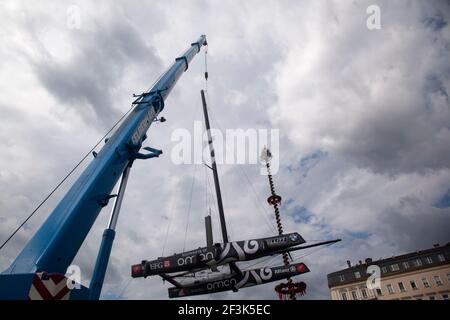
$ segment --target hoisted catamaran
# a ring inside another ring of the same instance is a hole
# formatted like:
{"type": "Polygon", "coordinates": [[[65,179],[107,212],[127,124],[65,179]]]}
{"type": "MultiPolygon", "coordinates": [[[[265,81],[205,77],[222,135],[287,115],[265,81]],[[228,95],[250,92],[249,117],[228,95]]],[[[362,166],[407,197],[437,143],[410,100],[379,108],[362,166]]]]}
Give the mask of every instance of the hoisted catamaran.
{"type": "MultiPolygon", "coordinates": [[[[269,178],[272,194],[268,199],[269,204],[275,206],[276,217],[279,228],[279,235],[265,238],[229,242],[220,185],[218,174],[206,100],[203,89],[201,95],[206,128],[208,136],[208,143],[210,150],[211,166],[204,164],[212,170],[219,214],[223,243],[213,243],[213,238],[210,214],[205,219],[206,247],[200,248],[166,257],[162,257],[149,261],[145,260],[131,267],[131,273],[133,278],[160,275],[164,281],[170,282],[174,287],[168,289],[169,298],[174,298],[230,291],[238,292],[238,289],[267,283],[285,279],[289,279],[287,286],[287,291],[290,298],[295,299],[296,294],[305,290],[297,288],[290,278],[310,271],[304,263],[288,263],[288,252],[300,250],[316,246],[333,243],[340,240],[327,241],[304,247],[297,246],[306,242],[299,233],[283,234],[278,208],[282,198],[275,194],[272,177],[270,173],[269,164],[271,158],[270,151],[265,148],[262,153],[262,159],[266,162],[269,173],[269,178]],[[270,267],[266,266],[258,269],[242,270],[236,263],[279,254],[282,254],[285,262],[283,266],[270,267]],[[181,283],[176,279],[191,275],[195,276],[197,272],[210,269],[213,277],[197,280],[188,284],[181,283]],[[229,265],[230,272],[226,273],[220,272],[217,267],[225,264],[229,265]]],[[[205,72],[206,81],[208,76],[205,72]]]]}

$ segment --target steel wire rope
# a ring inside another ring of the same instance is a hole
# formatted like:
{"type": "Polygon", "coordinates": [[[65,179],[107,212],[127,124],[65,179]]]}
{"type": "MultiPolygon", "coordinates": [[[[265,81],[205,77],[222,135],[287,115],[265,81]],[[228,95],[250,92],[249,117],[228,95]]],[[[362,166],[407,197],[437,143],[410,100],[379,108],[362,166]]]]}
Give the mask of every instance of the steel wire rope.
{"type": "Polygon", "coordinates": [[[94,151],[102,141],[104,141],[107,137],[128,114],[133,110],[134,106],[133,106],[120,118],[102,138],[86,153],[83,157],[66,175],[50,192],[26,218],[12,233],[2,244],[0,247],[1,251],[5,246],[15,235],[31,218],[44,204],[60,187],[76,170],[94,151]]]}

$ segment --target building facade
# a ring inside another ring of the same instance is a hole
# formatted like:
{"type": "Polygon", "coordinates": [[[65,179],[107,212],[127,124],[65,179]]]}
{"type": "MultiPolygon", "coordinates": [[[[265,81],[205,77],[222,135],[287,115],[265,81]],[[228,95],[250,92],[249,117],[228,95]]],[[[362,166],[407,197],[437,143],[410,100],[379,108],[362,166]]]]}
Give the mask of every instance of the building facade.
{"type": "Polygon", "coordinates": [[[348,268],[328,274],[328,284],[332,300],[449,300],[450,294],[450,242],[444,246],[434,245],[434,247],[426,250],[415,252],[375,261],[369,258],[353,266],[347,260],[348,268]],[[379,277],[373,274],[374,270],[379,273],[379,277]]]}

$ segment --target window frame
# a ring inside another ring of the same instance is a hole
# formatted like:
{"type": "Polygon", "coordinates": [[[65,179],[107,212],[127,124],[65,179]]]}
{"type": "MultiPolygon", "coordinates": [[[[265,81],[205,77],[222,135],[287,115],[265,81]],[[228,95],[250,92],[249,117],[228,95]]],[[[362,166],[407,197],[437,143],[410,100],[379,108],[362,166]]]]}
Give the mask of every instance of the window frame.
{"type": "Polygon", "coordinates": [[[419,289],[415,280],[410,280],[410,285],[412,289],[413,290],[417,290],[419,289]],[[413,285],[414,283],[414,287],[413,285]]]}
{"type": "Polygon", "coordinates": [[[361,288],[360,290],[361,292],[361,296],[362,294],[363,299],[367,299],[368,297],[368,292],[366,288],[361,288]]]}
{"type": "Polygon", "coordinates": [[[426,288],[430,288],[431,286],[431,285],[428,280],[427,277],[425,277],[421,279],[422,283],[425,289],[426,288]]]}
{"type": "Polygon", "coordinates": [[[339,293],[341,294],[341,296],[342,300],[346,300],[344,301],[348,300],[347,294],[348,293],[344,291],[344,292],[339,293]]]}
{"type": "Polygon", "coordinates": [[[433,262],[433,260],[431,256],[427,256],[425,259],[426,264],[432,264],[433,262]]]}
{"type": "Polygon", "coordinates": [[[389,294],[393,294],[395,293],[394,286],[393,288],[392,284],[387,284],[386,287],[388,291],[389,294]]]}
{"type": "Polygon", "coordinates": [[[400,292],[406,292],[406,288],[401,280],[399,283],[398,281],[398,285],[400,292]]]}
{"type": "Polygon", "coordinates": [[[391,271],[395,272],[393,271],[399,271],[400,269],[399,265],[396,263],[397,264],[392,264],[391,267],[391,271]],[[395,269],[394,267],[395,265],[395,269]]]}
{"type": "Polygon", "coordinates": [[[434,281],[437,287],[438,286],[443,286],[443,283],[441,277],[440,279],[440,275],[437,275],[433,276],[434,281]]]}

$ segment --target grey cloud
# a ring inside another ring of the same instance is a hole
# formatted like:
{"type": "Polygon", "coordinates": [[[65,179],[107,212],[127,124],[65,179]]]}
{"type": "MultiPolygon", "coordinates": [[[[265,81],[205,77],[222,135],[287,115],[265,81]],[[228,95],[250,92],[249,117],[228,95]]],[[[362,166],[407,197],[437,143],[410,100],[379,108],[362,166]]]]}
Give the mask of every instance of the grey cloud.
{"type": "MultiPolygon", "coordinates": [[[[447,27],[443,26],[439,32],[429,30],[419,22],[424,14],[421,4],[406,17],[397,14],[401,4],[389,5],[381,2],[383,25],[380,31],[367,31],[364,26],[348,23],[330,36],[305,31],[307,37],[323,37],[324,42],[313,62],[298,70],[306,70],[305,74],[293,72],[298,60],[292,58],[281,73],[286,75],[286,82],[279,76],[279,103],[273,109],[286,127],[290,128],[290,134],[301,138],[299,145],[306,152],[320,145],[323,150],[336,152],[362,165],[378,172],[396,173],[430,169],[448,168],[450,159],[445,151],[450,147],[448,136],[448,125],[440,120],[448,117],[450,110],[447,94],[450,77],[450,66],[447,58],[450,51],[447,27]],[[405,36],[397,46],[397,38],[404,35],[404,27],[417,25],[418,30],[414,36],[405,36]],[[299,96],[293,95],[295,91],[300,92],[299,96]]],[[[293,49],[292,56],[298,52],[300,62],[303,55],[308,57],[308,52],[316,50],[316,41],[306,41],[302,50],[293,49]]],[[[360,3],[356,8],[364,9],[364,4],[360,3]]]]}
{"type": "MultiPolygon", "coordinates": [[[[423,21],[426,26],[436,31],[440,30],[447,26],[448,22],[446,18],[444,17],[442,13],[438,12],[434,16],[426,17],[423,21]]],[[[447,6],[446,10],[450,10],[450,6],[447,6]]]]}
{"type": "MultiPolygon", "coordinates": [[[[31,60],[37,77],[41,80],[43,86],[61,102],[78,111],[91,123],[102,123],[105,127],[110,126],[119,118],[125,109],[123,105],[124,99],[116,99],[121,95],[119,90],[123,89],[121,80],[126,77],[132,67],[136,68],[140,80],[139,72],[144,76],[156,75],[156,70],[161,70],[161,61],[157,56],[154,47],[147,41],[128,17],[120,10],[113,10],[114,14],[106,20],[97,20],[92,30],[85,30],[82,26],[81,30],[75,30],[68,36],[67,41],[76,41],[74,56],[70,61],[62,62],[48,51],[42,55],[46,58],[31,60]]],[[[140,89],[127,87],[128,90],[140,89]]]]}
{"type": "Polygon", "coordinates": [[[423,243],[427,243],[430,246],[435,243],[445,244],[449,242],[448,231],[450,227],[450,210],[447,208],[435,208],[431,206],[425,206],[419,199],[409,198],[400,200],[398,207],[387,210],[380,215],[380,224],[376,233],[381,236],[389,234],[389,241],[392,241],[392,244],[401,248],[406,251],[414,251],[424,246],[423,243]],[[380,226],[384,226],[382,229],[380,226]]]}

